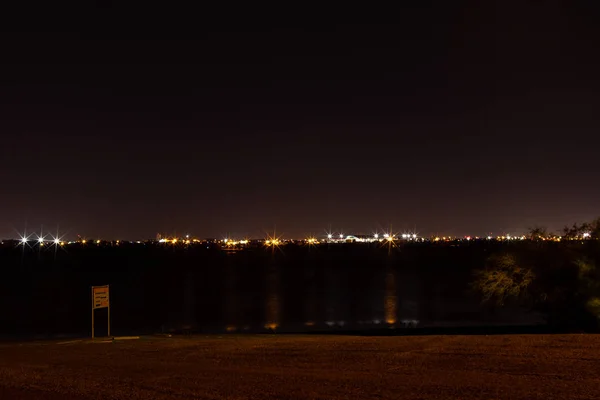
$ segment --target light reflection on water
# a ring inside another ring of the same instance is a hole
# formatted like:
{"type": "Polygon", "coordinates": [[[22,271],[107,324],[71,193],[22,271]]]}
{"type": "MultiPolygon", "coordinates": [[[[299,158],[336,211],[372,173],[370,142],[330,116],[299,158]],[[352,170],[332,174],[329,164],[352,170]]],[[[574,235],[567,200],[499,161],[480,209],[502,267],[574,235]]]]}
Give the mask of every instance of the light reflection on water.
{"type": "Polygon", "coordinates": [[[237,332],[261,330],[280,331],[294,331],[328,329],[366,329],[390,327],[400,328],[404,319],[416,317],[416,313],[406,311],[405,303],[416,300],[416,283],[414,277],[390,267],[369,271],[358,271],[341,268],[321,268],[308,266],[297,270],[283,269],[276,259],[271,259],[259,274],[229,264],[224,272],[224,282],[223,314],[221,332],[237,332]]]}
{"type": "Polygon", "coordinates": [[[279,270],[276,264],[272,264],[266,274],[266,289],[267,293],[266,296],[265,323],[264,328],[273,330],[277,329],[280,323],[280,306],[281,308],[279,292],[279,270]]]}
{"type": "Polygon", "coordinates": [[[237,330],[236,325],[238,321],[237,300],[237,277],[233,266],[231,262],[226,265],[225,278],[224,318],[227,324],[226,331],[229,332],[233,332],[237,330]]]}
{"type": "Polygon", "coordinates": [[[386,323],[390,325],[394,325],[397,321],[397,313],[398,299],[396,287],[396,281],[395,272],[392,270],[387,273],[385,280],[385,290],[384,303],[385,317],[386,323]]]}
{"type": "Polygon", "coordinates": [[[313,327],[316,325],[315,321],[319,319],[318,316],[318,290],[317,285],[315,279],[315,270],[312,268],[307,268],[304,272],[304,278],[307,286],[304,293],[305,297],[303,303],[304,313],[303,318],[307,321],[303,324],[307,327],[313,327]]]}

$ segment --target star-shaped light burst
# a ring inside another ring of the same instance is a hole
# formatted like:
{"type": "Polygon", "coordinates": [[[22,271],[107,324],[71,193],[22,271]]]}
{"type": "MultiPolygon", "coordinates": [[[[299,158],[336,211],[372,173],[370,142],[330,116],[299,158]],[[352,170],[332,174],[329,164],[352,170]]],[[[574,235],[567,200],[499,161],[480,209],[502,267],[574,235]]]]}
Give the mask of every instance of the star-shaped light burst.
{"type": "Polygon", "coordinates": [[[56,235],[50,235],[51,237],[51,241],[52,245],[51,245],[54,249],[54,257],[56,258],[57,253],[59,248],[64,251],[66,251],[65,247],[65,243],[59,233],[57,229],[56,235]]]}
{"type": "Polygon", "coordinates": [[[53,246],[56,248],[60,247],[64,244],[61,239],[58,235],[56,236],[52,236],[52,237],[51,241],[53,246]]]}
{"type": "Polygon", "coordinates": [[[281,235],[279,236],[278,237],[274,229],[273,234],[273,235],[272,235],[268,233],[266,234],[265,245],[266,246],[272,249],[273,253],[274,252],[276,248],[281,251],[280,245],[282,244],[281,235]]]}
{"type": "Polygon", "coordinates": [[[387,246],[389,252],[394,247],[396,247],[397,234],[393,231],[391,225],[390,228],[386,231],[384,231],[383,235],[382,246],[387,246]]]}
{"type": "Polygon", "coordinates": [[[24,247],[26,246],[31,247],[29,243],[29,241],[31,237],[31,235],[27,235],[25,231],[24,235],[19,233],[19,242],[18,246],[22,246],[24,247]]]}
{"type": "Polygon", "coordinates": [[[308,244],[309,248],[314,246],[320,243],[318,239],[311,234],[310,236],[305,239],[305,242],[308,244]]]}
{"type": "Polygon", "coordinates": [[[64,246],[65,242],[64,243],[63,236],[62,238],[57,230],[56,235],[50,235],[51,237],[51,241],[52,243],[56,248],[64,246]]]}
{"type": "Polygon", "coordinates": [[[326,234],[327,240],[331,241],[333,238],[333,233],[330,231],[326,231],[326,234]]]}
{"type": "Polygon", "coordinates": [[[229,232],[223,235],[222,236],[221,242],[226,246],[231,245],[231,243],[233,240],[231,238],[232,236],[229,232]]]}
{"type": "Polygon", "coordinates": [[[329,229],[326,229],[325,232],[327,240],[327,241],[331,241],[332,240],[334,236],[334,232],[332,230],[331,225],[329,225],[329,229]]]}
{"type": "Polygon", "coordinates": [[[26,227],[23,234],[22,234],[15,229],[15,231],[19,237],[19,241],[16,247],[21,247],[22,251],[22,257],[24,257],[26,247],[30,247],[31,248],[30,244],[28,243],[30,236],[31,235],[28,236],[26,232],[26,227]]]}
{"type": "Polygon", "coordinates": [[[41,248],[42,247],[43,247],[45,243],[45,236],[47,236],[42,233],[44,232],[40,232],[40,235],[37,236],[37,242],[41,248]]]}

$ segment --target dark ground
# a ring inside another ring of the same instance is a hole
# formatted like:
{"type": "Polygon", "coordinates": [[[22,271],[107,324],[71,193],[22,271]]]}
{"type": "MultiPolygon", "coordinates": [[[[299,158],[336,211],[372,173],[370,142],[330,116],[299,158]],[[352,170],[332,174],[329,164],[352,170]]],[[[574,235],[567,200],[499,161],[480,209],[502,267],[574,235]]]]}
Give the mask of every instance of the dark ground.
{"type": "Polygon", "coordinates": [[[0,399],[187,399],[191,398],[210,399],[358,399],[362,398],[397,399],[597,399],[600,394],[600,335],[530,335],[385,337],[266,335],[246,336],[153,337],[104,343],[88,341],[6,343],[0,345],[0,399]]]}

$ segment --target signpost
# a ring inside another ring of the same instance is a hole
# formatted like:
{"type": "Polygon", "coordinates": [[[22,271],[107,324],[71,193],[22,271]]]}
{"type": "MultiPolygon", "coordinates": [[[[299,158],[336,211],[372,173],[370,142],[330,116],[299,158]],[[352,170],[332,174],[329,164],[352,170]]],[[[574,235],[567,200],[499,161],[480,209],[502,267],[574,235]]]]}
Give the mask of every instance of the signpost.
{"type": "Polygon", "coordinates": [[[95,334],[94,313],[95,309],[104,308],[108,308],[108,336],[110,336],[110,312],[109,289],[109,284],[104,286],[92,286],[92,339],[94,338],[95,334]]]}

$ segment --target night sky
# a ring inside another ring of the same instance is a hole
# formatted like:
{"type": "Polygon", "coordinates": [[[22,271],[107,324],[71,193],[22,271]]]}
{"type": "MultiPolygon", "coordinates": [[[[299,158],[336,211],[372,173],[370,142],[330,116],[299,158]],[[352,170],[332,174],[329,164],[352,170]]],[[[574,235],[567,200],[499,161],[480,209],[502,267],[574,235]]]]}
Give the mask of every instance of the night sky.
{"type": "Polygon", "coordinates": [[[600,166],[597,155],[600,142],[600,35],[598,6],[591,2],[549,2],[500,2],[482,7],[476,1],[394,11],[391,24],[358,25],[334,19],[278,18],[259,20],[207,15],[192,24],[155,19],[102,26],[104,16],[116,14],[110,7],[97,10],[92,23],[78,32],[15,32],[2,34],[2,63],[0,67],[0,237],[16,237],[15,230],[59,230],[73,236],[116,238],[151,238],[159,232],[211,237],[238,236],[260,237],[274,226],[288,238],[323,233],[329,227],[349,233],[369,233],[392,226],[395,230],[444,235],[519,233],[531,225],[544,225],[553,230],[600,216],[600,166]]]}

